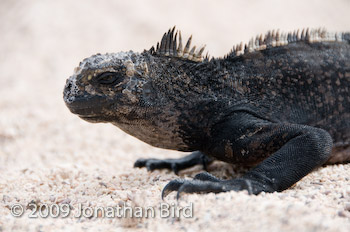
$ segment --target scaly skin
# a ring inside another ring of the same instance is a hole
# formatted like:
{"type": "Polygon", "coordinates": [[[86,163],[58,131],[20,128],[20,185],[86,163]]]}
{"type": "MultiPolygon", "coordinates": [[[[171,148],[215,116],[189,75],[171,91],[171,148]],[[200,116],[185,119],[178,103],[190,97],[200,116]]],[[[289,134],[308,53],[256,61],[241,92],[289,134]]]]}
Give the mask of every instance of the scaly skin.
{"type": "Polygon", "coordinates": [[[84,60],[67,81],[64,92],[64,99],[70,111],[91,122],[109,122],[141,140],[157,147],[182,151],[195,151],[190,156],[180,159],[159,160],[155,159],[137,161],[134,167],[146,167],[150,170],[161,168],[168,168],[177,171],[198,164],[208,165],[213,158],[230,163],[257,165],[239,179],[221,180],[207,173],[198,174],[193,180],[173,180],[163,189],[162,197],[173,191],[178,191],[178,197],[181,193],[237,191],[246,189],[250,193],[281,191],[291,186],[314,169],[325,163],[350,162],[350,54],[349,33],[337,34],[331,38],[325,37],[325,32],[319,31],[309,33],[281,35],[274,33],[265,36],[265,40],[259,39],[254,42],[255,47],[250,43],[245,49],[238,47],[224,58],[199,61],[199,54],[189,52],[191,58],[186,58],[186,49],[178,46],[171,30],[164,36],[160,46],[155,52],[153,48],[140,54],[131,51],[126,53],[98,54],[84,60]]]}

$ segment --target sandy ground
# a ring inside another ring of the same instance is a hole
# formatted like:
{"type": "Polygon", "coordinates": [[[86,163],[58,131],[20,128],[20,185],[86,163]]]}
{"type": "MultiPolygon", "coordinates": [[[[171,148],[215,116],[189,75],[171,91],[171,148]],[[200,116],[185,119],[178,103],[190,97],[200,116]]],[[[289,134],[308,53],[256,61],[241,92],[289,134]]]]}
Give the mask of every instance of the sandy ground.
{"type": "MultiPolygon", "coordinates": [[[[321,168],[306,177],[289,190],[279,193],[248,196],[245,192],[199,195],[187,195],[173,207],[193,206],[193,218],[160,217],[160,203],[176,204],[175,195],[171,193],[164,202],[160,198],[160,191],[168,181],[177,177],[172,173],[164,170],[150,173],[143,169],[133,169],[133,163],[137,158],[146,157],[170,158],[185,155],[179,152],[157,149],[143,143],[108,124],[89,124],[69,112],[62,99],[62,92],[65,80],[82,59],[95,53],[113,52],[130,49],[140,51],[155,44],[169,27],[175,25],[182,30],[184,38],[193,33],[195,43],[202,44],[206,43],[211,55],[222,56],[235,44],[270,29],[280,28],[285,31],[306,27],[325,27],[332,31],[350,31],[350,1],[252,1],[136,1],[95,1],[85,0],[37,1],[1,0],[0,5],[0,198],[0,231],[110,231],[114,230],[203,231],[350,231],[350,165],[337,165],[321,168]],[[154,207],[156,218],[106,218],[100,213],[95,217],[75,217],[80,203],[86,208],[100,206],[106,208],[110,206],[154,207]],[[44,204],[70,204],[71,213],[67,218],[51,216],[44,218],[37,214],[38,218],[29,218],[34,205],[44,208],[44,204]],[[14,204],[21,204],[24,208],[24,215],[15,218],[9,211],[14,204]]],[[[209,167],[212,173],[220,177],[237,176],[237,170],[223,163],[215,163],[209,167]]],[[[180,173],[182,177],[191,177],[202,170],[199,166],[180,173]]]]}

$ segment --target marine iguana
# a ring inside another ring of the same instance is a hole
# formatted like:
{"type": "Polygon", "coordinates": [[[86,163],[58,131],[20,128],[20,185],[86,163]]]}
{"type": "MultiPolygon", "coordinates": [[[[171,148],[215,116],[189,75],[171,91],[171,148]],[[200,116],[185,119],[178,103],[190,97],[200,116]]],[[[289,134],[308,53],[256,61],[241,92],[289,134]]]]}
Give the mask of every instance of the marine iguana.
{"type": "Polygon", "coordinates": [[[64,101],[71,112],[90,122],[109,122],[126,132],[147,143],[157,147],[193,153],[183,158],[162,160],[156,159],[138,159],[134,167],[145,167],[149,170],[164,168],[172,169],[176,172],[197,164],[206,165],[214,159],[231,163],[257,165],[241,177],[228,180],[221,180],[206,172],[197,174],[193,180],[176,179],[168,183],[162,191],[162,197],[176,190],[178,198],[182,193],[203,193],[247,190],[251,194],[255,194],[285,190],[316,168],[326,163],[350,162],[350,33],[330,33],[322,29],[297,31],[289,33],[274,31],[258,36],[245,45],[241,44],[234,47],[230,53],[221,58],[202,57],[204,46],[198,49],[191,46],[192,35],[183,48],[181,32],[175,32],[175,27],[165,33],[160,43],[148,50],[138,53],[132,51],[115,53],[97,54],[83,60],[75,70],[74,74],[67,80],[64,90],[64,101]]]}

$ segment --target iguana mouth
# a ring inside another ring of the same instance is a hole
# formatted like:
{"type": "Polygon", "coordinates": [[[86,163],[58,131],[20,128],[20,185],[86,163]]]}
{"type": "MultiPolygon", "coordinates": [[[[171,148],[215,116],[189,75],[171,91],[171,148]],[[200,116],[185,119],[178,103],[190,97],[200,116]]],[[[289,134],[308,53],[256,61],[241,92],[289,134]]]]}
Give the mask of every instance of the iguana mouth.
{"type": "Polygon", "coordinates": [[[98,117],[101,113],[103,109],[102,106],[105,105],[106,101],[104,97],[98,96],[87,96],[84,95],[80,96],[76,96],[68,101],[64,101],[69,109],[73,114],[77,114],[79,117],[86,118],[91,118],[98,117]]]}
{"type": "Polygon", "coordinates": [[[97,115],[78,115],[80,118],[88,122],[93,123],[103,122],[104,121],[100,119],[102,118],[97,115]]]}

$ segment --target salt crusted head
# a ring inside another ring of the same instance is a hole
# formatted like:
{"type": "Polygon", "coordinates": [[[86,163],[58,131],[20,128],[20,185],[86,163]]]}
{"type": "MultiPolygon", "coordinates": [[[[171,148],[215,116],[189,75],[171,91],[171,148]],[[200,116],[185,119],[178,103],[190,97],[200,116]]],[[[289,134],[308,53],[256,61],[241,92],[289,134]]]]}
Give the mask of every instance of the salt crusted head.
{"type": "Polygon", "coordinates": [[[169,73],[171,69],[177,70],[177,67],[187,63],[197,63],[203,60],[202,54],[205,46],[203,46],[197,50],[195,45],[191,48],[192,35],[188,40],[183,49],[181,32],[174,33],[175,27],[165,33],[160,43],[150,49],[141,53],[137,53],[132,51],[115,53],[97,54],[83,60],[75,70],[73,75],[67,81],[64,90],[64,101],[71,112],[90,122],[116,122],[133,123],[139,119],[142,114],[144,116],[152,105],[160,106],[159,102],[164,101],[156,92],[153,88],[152,80],[153,81],[165,73],[169,73]]]}

